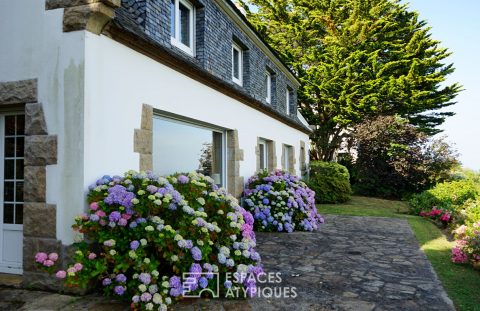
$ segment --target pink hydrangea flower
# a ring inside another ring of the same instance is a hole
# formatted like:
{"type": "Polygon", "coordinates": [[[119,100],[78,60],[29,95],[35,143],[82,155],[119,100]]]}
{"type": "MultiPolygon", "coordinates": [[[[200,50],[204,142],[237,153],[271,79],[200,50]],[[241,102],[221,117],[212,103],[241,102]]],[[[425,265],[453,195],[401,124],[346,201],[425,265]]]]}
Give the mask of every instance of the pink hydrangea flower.
{"type": "Polygon", "coordinates": [[[44,266],[49,267],[53,266],[54,264],[54,262],[52,260],[48,259],[44,261],[43,264],[44,266]]]}
{"type": "Polygon", "coordinates": [[[57,253],[51,253],[48,255],[48,259],[55,262],[56,261],[57,261],[59,256],[58,255],[57,253]]]}
{"type": "Polygon", "coordinates": [[[38,264],[39,263],[43,264],[44,261],[48,259],[48,255],[47,254],[43,252],[40,252],[35,255],[35,260],[38,264]]]}
{"type": "Polygon", "coordinates": [[[95,259],[97,256],[95,253],[91,253],[88,255],[88,259],[91,260],[95,259]]]}
{"type": "Polygon", "coordinates": [[[71,274],[75,274],[77,272],[75,268],[74,267],[70,267],[67,269],[67,273],[71,274]]]}
{"type": "Polygon", "coordinates": [[[126,226],[128,222],[127,221],[125,218],[122,218],[118,220],[118,225],[121,226],[126,226]]]}
{"type": "Polygon", "coordinates": [[[97,202],[92,202],[89,207],[90,207],[91,210],[95,211],[97,210],[99,206],[97,202]]]}
{"type": "Polygon", "coordinates": [[[61,270],[56,273],[56,277],[60,279],[64,279],[66,276],[66,271],[62,270],[61,270]]]}
{"type": "Polygon", "coordinates": [[[83,265],[80,263],[75,263],[73,268],[74,268],[76,272],[78,272],[82,270],[83,269],[83,265]]]}
{"type": "Polygon", "coordinates": [[[451,261],[455,263],[467,263],[468,261],[468,256],[458,247],[454,247],[452,250],[452,254],[451,261]]]}
{"type": "Polygon", "coordinates": [[[95,214],[100,217],[105,217],[106,215],[107,214],[103,211],[101,210],[97,210],[95,214]]]}

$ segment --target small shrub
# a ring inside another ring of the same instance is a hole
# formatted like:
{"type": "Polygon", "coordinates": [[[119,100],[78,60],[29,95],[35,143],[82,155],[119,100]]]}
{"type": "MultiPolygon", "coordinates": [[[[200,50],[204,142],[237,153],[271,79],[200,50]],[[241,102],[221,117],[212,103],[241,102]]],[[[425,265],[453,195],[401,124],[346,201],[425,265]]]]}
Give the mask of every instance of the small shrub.
{"type": "Polygon", "coordinates": [[[466,180],[456,181],[446,182],[438,184],[432,189],[427,190],[419,194],[413,195],[409,202],[410,208],[414,214],[418,214],[422,211],[429,210],[434,206],[441,209],[445,209],[450,211],[454,211],[460,208],[461,205],[469,199],[475,199],[478,194],[478,190],[476,186],[473,182],[466,180]]]}
{"type": "MultiPolygon", "coordinates": [[[[129,172],[123,177],[103,177],[90,187],[88,198],[89,208],[88,212],[76,218],[74,228],[84,234],[85,240],[76,244],[75,262],[66,271],[60,270],[55,274],[69,286],[84,286],[93,279],[106,295],[130,300],[134,310],[165,310],[172,301],[183,295],[182,273],[191,273],[188,288],[189,294],[197,294],[206,289],[216,290],[216,281],[213,274],[218,272],[224,292],[227,288],[243,290],[249,295],[255,294],[255,279],[262,271],[259,254],[255,250],[255,236],[253,232],[253,216],[237,204],[237,200],[215,185],[212,179],[196,173],[169,176],[165,178],[143,173],[129,172]],[[226,280],[226,272],[239,276],[232,281],[226,280]],[[87,243],[95,240],[95,244],[87,243]]],[[[57,254],[38,253],[35,259],[40,268],[52,273],[57,254]]]]}
{"type": "Polygon", "coordinates": [[[342,203],[350,200],[352,192],[350,184],[350,176],[347,168],[344,166],[334,162],[328,162],[316,161],[310,163],[310,176],[307,182],[308,186],[314,191],[315,191],[317,203],[342,203]]]}
{"type": "Polygon", "coordinates": [[[290,233],[295,230],[312,231],[318,229],[320,225],[325,220],[318,214],[315,204],[315,193],[306,186],[298,177],[279,170],[269,173],[265,170],[253,176],[248,180],[244,194],[246,209],[252,212],[255,220],[255,229],[259,231],[269,231],[278,232],[285,231],[290,233]]]}

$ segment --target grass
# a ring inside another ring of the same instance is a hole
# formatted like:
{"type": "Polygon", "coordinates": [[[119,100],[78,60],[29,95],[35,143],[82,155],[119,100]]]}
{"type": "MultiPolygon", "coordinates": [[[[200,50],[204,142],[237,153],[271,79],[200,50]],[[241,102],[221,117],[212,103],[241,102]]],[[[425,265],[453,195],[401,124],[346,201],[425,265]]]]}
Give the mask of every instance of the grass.
{"type": "Polygon", "coordinates": [[[454,303],[457,310],[464,311],[480,311],[480,273],[474,270],[471,266],[465,265],[453,264],[450,260],[451,249],[454,245],[454,242],[448,240],[446,235],[438,228],[433,224],[419,217],[406,214],[408,207],[405,202],[354,196],[351,201],[344,204],[321,204],[317,205],[318,209],[321,214],[328,214],[362,216],[387,217],[404,218],[408,221],[422,249],[426,254],[443,285],[447,293],[454,303]]]}

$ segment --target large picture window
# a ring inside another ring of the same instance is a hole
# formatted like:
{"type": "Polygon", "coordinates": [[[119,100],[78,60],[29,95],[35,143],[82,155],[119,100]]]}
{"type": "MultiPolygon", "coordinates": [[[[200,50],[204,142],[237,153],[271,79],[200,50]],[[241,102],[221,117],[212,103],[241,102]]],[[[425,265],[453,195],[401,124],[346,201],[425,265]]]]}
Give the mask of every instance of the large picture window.
{"type": "Polygon", "coordinates": [[[225,184],[224,180],[225,136],[224,131],[213,129],[192,123],[182,121],[163,117],[155,117],[153,124],[153,168],[154,172],[162,175],[166,175],[176,173],[187,173],[193,171],[209,176],[214,179],[216,184],[224,186],[225,184]]]}
{"type": "Polygon", "coordinates": [[[171,40],[172,44],[176,46],[188,54],[193,55],[194,45],[194,9],[193,5],[189,2],[184,0],[170,0],[171,13],[170,18],[170,22],[171,40]]]}

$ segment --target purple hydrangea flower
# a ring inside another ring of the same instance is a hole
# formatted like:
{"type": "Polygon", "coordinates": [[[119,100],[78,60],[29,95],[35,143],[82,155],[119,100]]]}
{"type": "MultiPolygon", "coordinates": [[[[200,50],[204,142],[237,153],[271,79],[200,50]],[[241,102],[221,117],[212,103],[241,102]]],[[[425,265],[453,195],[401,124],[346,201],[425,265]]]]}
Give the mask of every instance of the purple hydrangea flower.
{"type": "Polygon", "coordinates": [[[173,288],[180,288],[181,286],[181,279],[177,276],[172,276],[169,281],[170,287],[173,288]]]}
{"type": "Polygon", "coordinates": [[[119,185],[116,185],[111,188],[108,189],[108,195],[104,200],[105,203],[109,205],[118,204],[128,208],[132,207],[133,203],[131,201],[135,198],[135,194],[129,191],[123,186],[119,185]]]}
{"type": "Polygon", "coordinates": [[[120,283],[125,283],[127,279],[127,278],[124,274],[120,274],[116,276],[116,281],[120,283]]]}
{"type": "Polygon", "coordinates": [[[189,179],[187,176],[183,175],[179,175],[177,178],[178,182],[182,184],[184,184],[188,183],[189,179]]]}
{"type": "Polygon", "coordinates": [[[142,283],[146,285],[150,284],[151,280],[151,277],[149,273],[142,273],[139,275],[139,279],[142,283]]]}
{"type": "Polygon", "coordinates": [[[143,302],[147,302],[151,300],[152,299],[152,295],[150,293],[146,292],[145,292],[140,296],[140,300],[143,302]]]}
{"type": "Polygon", "coordinates": [[[135,240],[131,242],[130,241],[130,246],[131,250],[134,250],[135,252],[136,248],[137,250],[140,244],[139,241],[135,240]]]}
{"type": "Polygon", "coordinates": [[[102,282],[103,287],[104,286],[107,286],[111,284],[112,282],[110,278],[104,278],[102,282]]]}
{"type": "Polygon", "coordinates": [[[191,253],[194,260],[199,261],[202,259],[202,254],[201,250],[197,247],[196,246],[191,249],[191,253]]]}
{"type": "Polygon", "coordinates": [[[201,277],[198,282],[200,287],[201,288],[203,289],[207,287],[208,286],[208,282],[207,278],[203,277],[201,277]]]}
{"type": "Polygon", "coordinates": [[[114,212],[110,213],[109,218],[110,222],[116,222],[121,219],[121,213],[117,211],[112,211],[114,212]]]}
{"type": "Polygon", "coordinates": [[[126,290],[127,289],[123,286],[115,286],[114,290],[115,294],[120,296],[124,294],[126,290]]]}
{"type": "Polygon", "coordinates": [[[196,263],[195,263],[191,265],[190,270],[190,276],[192,277],[196,277],[194,278],[199,279],[201,275],[202,269],[200,264],[196,263]]]}

